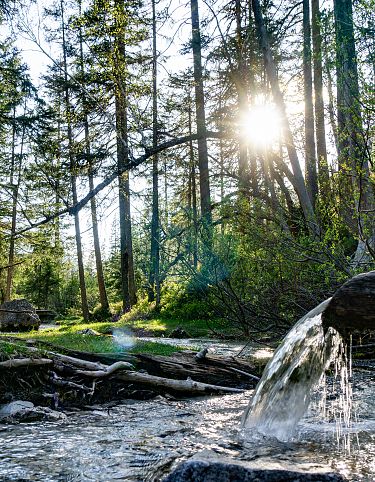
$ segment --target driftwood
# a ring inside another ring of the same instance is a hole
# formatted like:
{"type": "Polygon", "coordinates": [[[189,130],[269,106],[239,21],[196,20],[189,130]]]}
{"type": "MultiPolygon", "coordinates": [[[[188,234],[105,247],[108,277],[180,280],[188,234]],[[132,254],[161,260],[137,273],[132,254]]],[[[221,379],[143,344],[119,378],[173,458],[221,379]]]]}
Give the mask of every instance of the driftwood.
{"type": "Polygon", "coordinates": [[[370,272],[361,274],[354,277],[341,286],[336,292],[322,314],[323,325],[325,328],[332,327],[344,335],[351,332],[369,330],[375,330],[375,270],[370,272]]]}
{"type": "Polygon", "coordinates": [[[108,367],[104,367],[100,370],[78,370],[75,372],[79,375],[88,377],[93,378],[103,378],[113,374],[118,371],[123,370],[134,370],[134,367],[126,362],[118,361],[108,367]]]}
{"type": "Polygon", "coordinates": [[[139,383],[148,387],[157,389],[158,391],[161,388],[174,391],[188,393],[194,395],[201,395],[211,393],[240,393],[244,391],[240,389],[207,384],[195,381],[190,379],[186,380],[178,380],[159,377],[137,372],[123,372],[120,374],[116,375],[116,379],[123,380],[129,382],[139,383]]]}
{"type": "Polygon", "coordinates": [[[75,390],[84,391],[82,392],[92,393],[93,391],[93,387],[91,388],[85,386],[62,378],[58,376],[55,372],[50,371],[47,380],[49,383],[58,387],[67,388],[75,390]]]}
{"type": "Polygon", "coordinates": [[[240,387],[249,388],[254,387],[261,374],[262,368],[254,365],[247,361],[233,357],[227,358],[209,355],[197,360],[194,353],[178,352],[169,357],[155,355],[141,354],[137,355],[137,367],[142,368],[152,375],[176,379],[185,380],[190,377],[197,381],[217,385],[232,387],[240,387]]]}
{"type": "MultiPolygon", "coordinates": [[[[173,357],[168,357],[145,355],[135,355],[134,358],[138,369],[146,367],[154,373],[143,373],[134,371],[134,366],[128,362],[118,361],[107,365],[97,361],[86,360],[48,350],[43,350],[43,357],[49,358],[22,358],[9,360],[2,362],[3,368],[44,365],[49,366],[49,370],[46,374],[46,380],[56,387],[79,393],[83,392],[92,395],[99,390],[105,390],[112,385],[120,391],[124,389],[129,393],[135,390],[150,390],[157,393],[182,393],[189,396],[219,393],[237,393],[242,391],[242,387],[254,386],[256,377],[248,372],[249,364],[239,360],[216,357],[206,357],[200,360],[195,360],[195,353],[178,353],[173,357]],[[90,379],[91,388],[85,386],[90,379]],[[96,385],[96,380],[101,380],[101,384],[96,385]]],[[[28,346],[21,347],[33,355],[41,350],[34,346],[29,341],[28,346]]],[[[19,346],[19,339],[15,338],[13,342],[15,346],[19,346]]]]}
{"type": "Polygon", "coordinates": [[[1,362],[0,363],[0,368],[6,369],[13,368],[25,367],[36,366],[40,366],[49,365],[53,364],[53,360],[46,358],[11,358],[11,359],[1,362]]]}

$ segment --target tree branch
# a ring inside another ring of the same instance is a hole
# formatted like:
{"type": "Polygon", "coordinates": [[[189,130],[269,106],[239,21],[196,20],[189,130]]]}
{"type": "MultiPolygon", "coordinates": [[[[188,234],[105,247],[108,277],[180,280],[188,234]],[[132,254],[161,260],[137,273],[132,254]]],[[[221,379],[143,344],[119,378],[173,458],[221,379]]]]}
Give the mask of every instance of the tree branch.
{"type": "Polygon", "coordinates": [[[164,142],[155,148],[146,149],[146,151],[143,155],[136,158],[130,162],[121,170],[117,170],[108,176],[84,197],[73,206],[65,208],[54,213],[35,223],[32,223],[28,226],[14,233],[18,236],[32,229],[46,224],[56,218],[66,214],[75,215],[95,196],[101,191],[112,183],[119,176],[125,172],[138,166],[154,155],[170,148],[184,144],[192,140],[197,140],[201,138],[221,139],[226,137],[224,133],[207,131],[204,136],[196,134],[184,136],[164,142]]]}

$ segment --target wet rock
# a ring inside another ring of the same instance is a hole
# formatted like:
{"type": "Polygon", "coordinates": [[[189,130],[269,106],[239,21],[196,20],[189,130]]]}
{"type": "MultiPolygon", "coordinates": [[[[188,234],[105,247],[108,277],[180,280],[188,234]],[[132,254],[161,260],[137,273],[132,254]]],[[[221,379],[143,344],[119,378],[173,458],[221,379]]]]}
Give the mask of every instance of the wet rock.
{"type": "Polygon", "coordinates": [[[375,331],[375,270],[369,272],[360,274],[352,278],[342,285],[336,292],[322,314],[322,320],[324,328],[333,327],[342,334],[358,331],[370,330],[375,331]]]}
{"type": "Polygon", "coordinates": [[[0,423],[16,423],[23,422],[46,421],[61,421],[66,419],[66,415],[60,412],[58,412],[46,407],[35,407],[32,402],[19,400],[4,405],[0,405],[0,423]]]}
{"type": "Polygon", "coordinates": [[[3,303],[0,307],[0,331],[29,331],[33,329],[38,329],[41,323],[41,322],[33,306],[25,299],[18,299],[3,303]]]}
{"type": "Polygon", "coordinates": [[[190,338],[190,336],[183,328],[178,326],[179,327],[177,327],[169,333],[168,337],[171,338],[175,338],[179,339],[186,338],[190,338]]]}
{"type": "Polygon", "coordinates": [[[297,471],[278,469],[269,469],[253,468],[234,463],[233,464],[217,462],[195,460],[191,460],[183,463],[174,470],[163,482],[309,482],[337,482],[346,480],[341,475],[333,473],[312,473],[297,471]]]}

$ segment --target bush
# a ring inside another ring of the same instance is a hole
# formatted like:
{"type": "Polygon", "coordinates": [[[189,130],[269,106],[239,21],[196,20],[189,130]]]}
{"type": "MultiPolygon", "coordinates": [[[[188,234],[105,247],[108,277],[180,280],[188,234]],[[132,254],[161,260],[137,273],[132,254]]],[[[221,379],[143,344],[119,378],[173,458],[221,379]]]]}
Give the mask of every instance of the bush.
{"type": "Polygon", "coordinates": [[[164,286],[162,294],[162,301],[160,310],[160,314],[167,319],[177,319],[190,321],[197,319],[205,320],[210,319],[213,315],[212,309],[206,301],[202,299],[202,294],[190,286],[188,285],[178,285],[175,283],[170,283],[164,286]]]}
{"type": "Polygon", "coordinates": [[[104,308],[100,305],[97,305],[93,310],[90,318],[91,318],[92,321],[98,321],[98,322],[102,321],[106,321],[110,320],[112,315],[110,310],[106,308],[104,308]]]}

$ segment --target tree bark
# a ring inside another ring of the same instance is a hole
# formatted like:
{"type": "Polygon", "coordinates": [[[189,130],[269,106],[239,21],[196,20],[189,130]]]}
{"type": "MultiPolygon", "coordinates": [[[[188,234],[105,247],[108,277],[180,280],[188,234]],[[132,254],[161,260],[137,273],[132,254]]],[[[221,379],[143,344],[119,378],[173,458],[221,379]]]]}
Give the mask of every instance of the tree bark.
{"type": "MultiPolygon", "coordinates": [[[[152,210],[151,233],[150,269],[149,282],[150,287],[148,297],[150,302],[155,301],[155,307],[158,311],[160,303],[160,230],[159,207],[159,183],[158,154],[153,155],[152,174],[152,210]]],[[[157,32],[156,9],[155,0],[152,0],[153,32],[153,63],[152,67],[153,81],[153,148],[156,148],[158,143],[158,110],[157,87],[157,32]]]]}
{"type": "Polygon", "coordinates": [[[208,233],[208,237],[211,238],[211,230],[212,220],[209,173],[208,158],[207,140],[205,136],[206,128],[205,103],[203,81],[201,51],[201,40],[199,19],[198,0],[191,0],[192,41],[194,68],[196,112],[197,133],[199,137],[198,142],[198,158],[200,185],[200,191],[201,211],[202,219],[208,233]]]}
{"type": "MultiPolygon", "coordinates": [[[[189,213],[192,219],[192,236],[191,243],[192,247],[193,263],[194,269],[196,269],[198,265],[198,221],[197,198],[196,173],[196,164],[193,143],[191,139],[189,142],[189,187],[190,191],[189,194],[190,204],[189,209],[189,213]]],[[[192,135],[192,102],[189,90],[189,96],[188,103],[189,101],[188,114],[188,121],[189,135],[192,135]]]]}
{"type": "MultiPolygon", "coordinates": [[[[61,1],[60,4],[61,13],[62,35],[63,60],[64,78],[65,104],[67,120],[68,148],[70,169],[73,205],[78,202],[76,179],[76,174],[77,168],[74,155],[73,146],[73,139],[70,97],[68,84],[67,61],[67,50],[65,32],[64,10],[63,1],[61,1]]],[[[79,213],[75,213],[74,218],[77,255],[82,310],[83,317],[85,321],[89,321],[89,312],[84,271],[81,234],[80,228],[79,213]]]]}
{"type": "Polygon", "coordinates": [[[125,44],[125,33],[123,24],[125,16],[124,5],[120,0],[116,0],[115,4],[116,10],[116,18],[115,20],[116,28],[114,61],[115,65],[115,99],[117,142],[117,164],[119,175],[119,207],[120,229],[121,271],[121,280],[123,304],[123,310],[128,311],[132,305],[136,304],[136,293],[134,273],[130,203],[129,174],[124,168],[129,162],[128,142],[127,109],[127,102],[125,77],[126,67],[125,44]]]}
{"type": "Polygon", "coordinates": [[[312,58],[311,51],[311,37],[310,14],[310,0],[303,0],[303,63],[304,85],[304,92],[305,114],[304,122],[305,128],[305,158],[306,180],[307,189],[309,194],[312,205],[315,207],[318,193],[317,167],[316,158],[315,135],[313,98],[312,75],[312,69],[311,62],[312,58]]]}
{"type": "MultiPolygon", "coordinates": [[[[106,311],[109,311],[109,304],[106,290],[103,267],[98,227],[96,199],[94,196],[90,201],[94,247],[96,266],[96,270],[101,308],[106,311]]],[[[85,152],[89,168],[88,172],[89,186],[90,190],[94,189],[94,170],[93,161],[91,155],[91,150],[88,117],[86,106],[86,97],[84,92],[82,96],[82,101],[84,112],[83,116],[85,143],[85,152]]],[[[85,73],[84,64],[83,51],[82,28],[80,27],[79,35],[80,47],[80,67],[82,76],[83,78],[85,73]]],[[[79,4],[81,10],[81,1],[79,4]]]]}
{"type": "Polygon", "coordinates": [[[320,19],[320,9],[319,0],[311,0],[312,22],[313,65],[314,75],[315,116],[316,144],[317,151],[318,173],[320,192],[323,197],[329,196],[331,191],[327,157],[325,122],[323,87],[322,47],[322,41],[320,19]]]}
{"type": "MultiPolygon", "coordinates": [[[[245,71],[246,67],[244,61],[244,45],[242,37],[241,18],[241,0],[235,0],[236,33],[237,65],[237,72],[238,78],[236,83],[238,102],[238,112],[241,123],[246,122],[246,118],[248,111],[248,102],[246,88],[246,73],[245,71]]],[[[239,146],[239,163],[238,167],[239,185],[240,191],[246,188],[248,183],[248,171],[247,144],[242,133],[240,133],[239,146]]]]}
{"type": "Polygon", "coordinates": [[[15,236],[17,224],[17,212],[18,196],[21,177],[22,160],[22,156],[24,137],[24,127],[22,133],[21,150],[19,162],[18,166],[16,166],[16,160],[15,145],[16,139],[15,110],[14,108],[13,115],[12,148],[10,177],[9,181],[12,194],[12,207],[11,230],[9,247],[8,258],[8,263],[6,284],[6,288],[4,297],[4,301],[10,301],[12,292],[14,268],[15,264],[15,236]]]}
{"type": "Polygon", "coordinates": [[[363,242],[374,237],[374,217],[372,211],[374,207],[374,193],[371,185],[370,177],[368,151],[362,121],[357,65],[357,58],[355,45],[353,19],[352,4],[351,0],[334,0],[334,6],[336,41],[337,96],[338,139],[339,155],[339,168],[341,175],[341,189],[343,209],[349,223],[353,204],[355,209],[359,240],[363,242]],[[350,207],[344,202],[348,199],[352,201],[350,207]],[[352,179],[351,186],[346,180],[352,179]]]}

